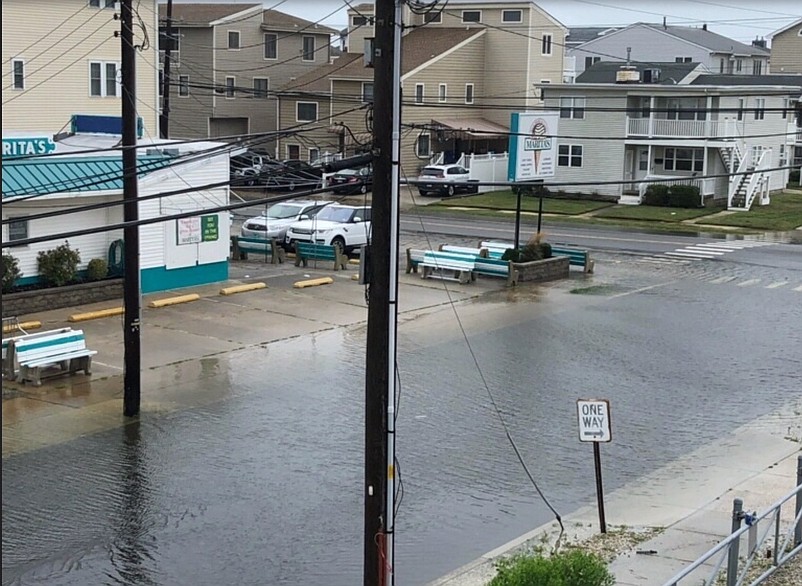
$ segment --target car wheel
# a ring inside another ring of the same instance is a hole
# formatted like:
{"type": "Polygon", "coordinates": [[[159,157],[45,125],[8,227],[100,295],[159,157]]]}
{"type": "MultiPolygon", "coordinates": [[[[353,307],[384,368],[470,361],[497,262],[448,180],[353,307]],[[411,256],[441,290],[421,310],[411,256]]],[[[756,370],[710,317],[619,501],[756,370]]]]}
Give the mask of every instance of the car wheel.
{"type": "Polygon", "coordinates": [[[421,196],[427,196],[428,194],[428,192],[423,190],[419,190],[420,197],[421,196]]]}
{"type": "Polygon", "coordinates": [[[338,246],[343,253],[347,253],[345,242],[345,241],[342,237],[338,236],[332,239],[332,245],[334,246],[338,246]]]}
{"type": "Polygon", "coordinates": [[[368,190],[367,185],[363,183],[360,187],[359,189],[359,193],[362,194],[366,194],[368,190]]]}
{"type": "Polygon", "coordinates": [[[455,188],[453,185],[449,185],[446,190],[447,196],[451,197],[452,196],[455,194],[455,188]]]}

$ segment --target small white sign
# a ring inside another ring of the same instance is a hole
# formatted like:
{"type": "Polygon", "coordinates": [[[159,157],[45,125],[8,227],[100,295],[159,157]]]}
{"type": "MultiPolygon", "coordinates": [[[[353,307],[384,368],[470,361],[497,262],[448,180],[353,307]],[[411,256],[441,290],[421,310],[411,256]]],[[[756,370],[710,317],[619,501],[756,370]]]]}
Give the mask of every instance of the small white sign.
{"type": "Polygon", "coordinates": [[[189,217],[187,218],[181,218],[177,219],[177,245],[195,244],[202,242],[201,221],[201,217],[189,217]]]}
{"type": "Polygon", "coordinates": [[[579,426],[579,439],[583,442],[611,442],[611,432],[609,400],[577,400],[577,401],[577,411],[579,426]]]}

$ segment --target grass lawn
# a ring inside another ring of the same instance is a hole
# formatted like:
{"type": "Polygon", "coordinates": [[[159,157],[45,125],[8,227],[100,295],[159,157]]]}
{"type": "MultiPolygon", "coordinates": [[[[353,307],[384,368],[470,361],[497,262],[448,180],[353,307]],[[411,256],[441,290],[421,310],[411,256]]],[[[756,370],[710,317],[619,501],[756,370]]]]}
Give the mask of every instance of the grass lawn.
{"type": "Polygon", "coordinates": [[[802,225],[802,192],[787,192],[782,194],[771,196],[771,204],[767,206],[761,206],[754,202],[749,212],[737,212],[703,221],[704,224],[712,225],[729,226],[763,230],[782,231],[792,230],[802,225]]]}
{"type": "Polygon", "coordinates": [[[718,208],[707,208],[691,209],[641,205],[618,205],[602,210],[594,215],[594,217],[615,219],[672,222],[676,222],[699,217],[716,213],[722,209],[718,208]]]}
{"type": "MultiPolygon", "coordinates": [[[[428,207],[461,207],[482,208],[498,210],[515,210],[517,206],[517,196],[510,191],[497,191],[465,197],[447,199],[428,207]]],[[[577,215],[614,205],[606,202],[548,198],[543,197],[543,212],[553,214],[577,215]]],[[[539,198],[524,195],[521,199],[521,211],[538,212],[539,198]]]]}

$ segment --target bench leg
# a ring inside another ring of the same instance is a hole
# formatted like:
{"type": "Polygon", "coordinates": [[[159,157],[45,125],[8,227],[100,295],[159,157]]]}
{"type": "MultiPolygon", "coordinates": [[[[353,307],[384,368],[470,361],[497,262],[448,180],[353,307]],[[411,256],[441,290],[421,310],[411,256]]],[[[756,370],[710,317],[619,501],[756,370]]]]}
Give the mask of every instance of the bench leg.
{"type": "Polygon", "coordinates": [[[75,358],[70,361],[70,374],[73,374],[79,371],[83,371],[87,375],[91,374],[91,356],[86,356],[84,357],[75,358]]]}

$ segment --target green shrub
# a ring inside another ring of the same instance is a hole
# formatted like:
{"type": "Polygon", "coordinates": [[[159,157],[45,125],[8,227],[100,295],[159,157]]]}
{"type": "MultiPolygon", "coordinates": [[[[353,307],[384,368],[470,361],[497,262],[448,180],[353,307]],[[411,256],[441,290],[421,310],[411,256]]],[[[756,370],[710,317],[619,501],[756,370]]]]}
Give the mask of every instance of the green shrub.
{"type": "Polygon", "coordinates": [[[800,169],[795,169],[790,171],[789,176],[789,185],[794,186],[798,186],[800,179],[800,169]]]}
{"type": "Polygon", "coordinates": [[[524,245],[518,249],[507,249],[502,256],[502,260],[510,260],[513,262],[527,262],[549,258],[552,256],[552,249],[550,244],[542,241],[542,233],[534,236],[524,245]]]}
{"type": "Polygon", "coordinates": [[[19,265],[18,260],[10,254],[4,253],[2,256],[2,292],[6,293],[11,291],[17,279],[21,277],[22,273],[19,269],[19,265]]]}
{"type": "Polygon", "coordinates": [[[674,185],[670,187],[669,192],[667,205],[670,207],[695,208],[700,206],[700,191],[699,187],[691,185],[674,185]]]}
{"type": "Polygon", "coordinates": [[[108,266],[107,261],[101,258],[96,258],[89,261],[87,268],[87,278],[91,281],[95,281],[105,279],[108,273],[108,266]]]}
{"type": "Polygon", "coordinates": [[[615,580],[602,559],[594,554],[578,550],[558,553],[548,558],[537,555],[520,555],[504,559],[497,563],[497,574],[488,585],[493,586],[612,586],[615,580]]]}
{"type": "Polygon", "coordinates": [[[645,205],[664,206],[668,205],[669,187],[668,185],[656,184],[651,184],[646,187],[642,202],[645,205]]]}
{"type": "Polygon", "coordinates": [[[39,252],[37,256],[38,271],[40,278],[49,284],[56,286],[62,286],[75,281],[77,277],[77,268],[80,262],[80,255],[78,250],[72,250],[67,241],[65,244],[61,245],[54,249],[39,252]]]}

